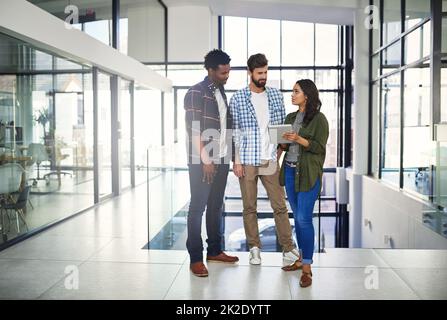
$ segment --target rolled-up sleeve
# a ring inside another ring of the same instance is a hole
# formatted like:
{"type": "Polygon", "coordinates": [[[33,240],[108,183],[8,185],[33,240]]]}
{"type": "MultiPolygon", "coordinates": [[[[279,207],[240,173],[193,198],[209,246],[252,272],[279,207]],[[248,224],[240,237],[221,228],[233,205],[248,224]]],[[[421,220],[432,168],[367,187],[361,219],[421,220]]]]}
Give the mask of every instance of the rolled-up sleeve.
{"type": "Polygon", "coordinates": [[[320,120],[321,119],[318,124],[318,128],[315,135],[312,139],[308,139],[309,145],[308,147],[304,148],[304,152],[309,152],[317,154],[321,154],[325,152],[327,142],[329,134],[329,126],[327,121],[325,117],[321,117],[320,120]]]}
{"type": "Polygon", "coordinates": [[[233,95],[230,100],[229,106],[233,121],[232,134],[233,132],[233,139],[235,146],[235,148],[239,148],[240,144],[241,135],[240,132],[240,127],[238,110],[237,105],[237,96],[233,95]]]}

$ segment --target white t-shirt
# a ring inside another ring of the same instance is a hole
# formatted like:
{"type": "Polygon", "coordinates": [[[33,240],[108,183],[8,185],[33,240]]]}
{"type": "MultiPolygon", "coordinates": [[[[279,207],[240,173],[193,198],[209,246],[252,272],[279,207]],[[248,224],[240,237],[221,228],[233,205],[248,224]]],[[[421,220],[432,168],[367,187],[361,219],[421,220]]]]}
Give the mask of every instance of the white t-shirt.
{"type": "Polygon", "coordinates": [[[219,110],[220,122],[221,131],[220,132],[220,155],[219,153],[220,158],[226,157],[228,148],[226,140],[227,112],[227,107],[225,101],[222,96],[220,90],[217,88],[215,91],[215,95],[219,110]]]}
{"type": "Polygon", "coordinates": [[[260,93],[251,92],[251,101],[255,110],[256,115],[261,137],[260,145],[261,149],[261,160],[272,160],[273,144],[270,144],[270,139],[268,131],[268,127],[270,119],[267,93],[264,89],[264,91],[260,93]]]}

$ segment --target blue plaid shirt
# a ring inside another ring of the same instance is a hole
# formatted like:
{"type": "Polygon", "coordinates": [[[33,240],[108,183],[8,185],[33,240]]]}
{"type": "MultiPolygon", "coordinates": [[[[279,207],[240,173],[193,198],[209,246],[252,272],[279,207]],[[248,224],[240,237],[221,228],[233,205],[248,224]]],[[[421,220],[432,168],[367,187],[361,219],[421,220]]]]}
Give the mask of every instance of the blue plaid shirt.
{"type": "MultiPolygon", "coordinates": [[[[260,129],[258,125],[256,114],[251,99],[251,92],[249,87],[240,90],[233,95],[230,101],[229,107],[233,118],[233,133],[235,145],[239,153],[241,164],[246,165],[261,166],[261,138],[260,129]]],[[[274,88],[266,87],[266,92],[268,97],[269,117],[269,125],[274,125],[283,124],[286,116],[283,95],[278,89],[274,88]]],[[[276,160],[276,148],[273,148],[271,159],[276,160]]]]}

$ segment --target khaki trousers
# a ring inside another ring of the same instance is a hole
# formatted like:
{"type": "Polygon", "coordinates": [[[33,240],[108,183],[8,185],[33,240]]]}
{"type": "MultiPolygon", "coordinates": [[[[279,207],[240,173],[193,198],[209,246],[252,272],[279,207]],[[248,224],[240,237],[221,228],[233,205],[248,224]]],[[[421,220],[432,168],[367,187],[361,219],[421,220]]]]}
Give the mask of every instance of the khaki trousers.
{"type": "Polygon", "coordinates": [[[243,217],[244,227],[249,248],[256,247],[261,248],[261,243],[259,235],[257,212],[257,183],[259,178],[266,190],[272,209],[277,232],[278,240],[284,252],[292,250],[295,246],[292,238],[291,227],[285,200],[285,195],[284,188],[279,185],[279,167],[277,162],[271,161],[260,166],[252,166],[244,165],[244,176],[239,179],[243,203],[243,217]]]}

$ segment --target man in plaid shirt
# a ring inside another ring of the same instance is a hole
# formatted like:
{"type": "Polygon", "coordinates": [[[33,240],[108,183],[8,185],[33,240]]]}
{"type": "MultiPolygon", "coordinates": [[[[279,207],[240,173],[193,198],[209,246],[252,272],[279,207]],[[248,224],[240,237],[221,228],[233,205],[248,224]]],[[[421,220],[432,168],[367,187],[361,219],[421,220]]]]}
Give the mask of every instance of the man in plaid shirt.
{"type": "Polygon", "coordinates": [[[223,86],[228,80],[230,69],[230,57],[224,52],[220,50],[212,50],[205,56],[205,68],[208,72],[208,76],[201,82],[191,87],[185,95],[184,104],[187,135],[188,163],[191,197],[187,222],[188,236],[186,245],[190,256],[190,269],[194,275],[201,277],[208,277],[208,271],[203,262],[203,246],[201,234],[202,218],[203,213],[206,207],[207,251],[207,262],[234,263],[238,261],[237,257],[226,255],[221,248],[222,238],[221,227],[223,200],[232,152],[232,137],[231,132],[232,118],[228,108],[227,100],[223,86]]]}
{"type": "Polygon", "coordinates": [[[259,234],[257,216],[257,182],[259,178],[266,189],[272,208],[279,242],[282,246],[284,258],[295,261],[300,258],[293,241],[288,212],[285,201],[284,189],[279,185],[279,168],[277,160],[277,148],[269,138],[268,125],[274,125],[283,124],[286,116],[282,93],[278,89],[266,87],[268,66],[268,62],[264,54],[254,54],[247,61],[250,82],[249,86],[240,90],[232,96],[230,103],[230,109],[233,119],[233,131],[235,146],[235,159],[233,167],[233,171],[239,179],[243,203],[243,219],[246,236],[250,251],[250,257],[249,262],[256,265],[261,263],[260,251],[261,245],[259,234]]]}

